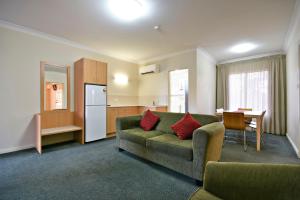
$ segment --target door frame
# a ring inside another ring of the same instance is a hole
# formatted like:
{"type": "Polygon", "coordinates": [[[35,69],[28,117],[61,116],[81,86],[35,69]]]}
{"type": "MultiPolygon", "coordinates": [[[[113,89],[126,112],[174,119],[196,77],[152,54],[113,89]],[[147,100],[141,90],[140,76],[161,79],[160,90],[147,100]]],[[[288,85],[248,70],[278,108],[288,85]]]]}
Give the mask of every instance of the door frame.
{"type": "Polygon", "coordinates": [[[187,85],[186,83],[187,88],[185,88],[185,112],[189,112],[189,101],[188,103],[189,97],[188,99],[189,95],[189,71],[191,71],[187,68],[181,68],[177,69],[173,69],[168,71],[168,106],[169,104],[168,108],[168,112],[171,112],[171,98],[170,98],[171,96],[170,87],[171,89],[170,84],[171,86],[170,81],[170,73],[173,71],[187,70],[187,74],[188,76],[187,81],[187,85]]]}

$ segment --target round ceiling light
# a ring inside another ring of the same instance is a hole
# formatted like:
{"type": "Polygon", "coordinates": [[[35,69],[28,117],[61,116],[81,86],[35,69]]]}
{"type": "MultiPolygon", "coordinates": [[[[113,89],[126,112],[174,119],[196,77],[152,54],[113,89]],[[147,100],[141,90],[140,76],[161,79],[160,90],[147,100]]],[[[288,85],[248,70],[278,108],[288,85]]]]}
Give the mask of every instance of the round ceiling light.
{"type": "Polygon", "coordinates": [[[113,15],[117,17],[122,20],[127,21],[132,21],[144,15],[146,11],[144,6],[141,0],[109,0],[109,8],[113,15]]]}
{"type": "Polygon", "coordinates": [[[256,48],[258,46],[252,43],[241,43],[243,44],[239,44],[234,46],[230,49],[231,52],[236,53],[243,53],[248,52],[256,48]]]}

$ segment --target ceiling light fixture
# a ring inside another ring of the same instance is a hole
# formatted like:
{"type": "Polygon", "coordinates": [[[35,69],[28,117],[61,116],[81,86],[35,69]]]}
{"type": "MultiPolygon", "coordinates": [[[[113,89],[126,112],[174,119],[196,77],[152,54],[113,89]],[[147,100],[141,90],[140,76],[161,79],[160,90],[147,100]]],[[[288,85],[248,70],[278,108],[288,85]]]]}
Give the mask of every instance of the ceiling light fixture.
{"type": "Polygon", "coordinates": [[[153,27],[155,30],[160,30],[160,26],[158,25],[157,25],[153,27]]]}
{"type": "Polygon", "coordinates": [[[248,52],[256,48],[258,46],[252,43],[241,43],[243,44],[239,44],[234,46],[230,49],[231,52],[236,53],[243,53],[248,52]]]}
{"type": "Polygon", "coordinates": [[[109,0],[109,8],[113,15],[124,21],[132,21],[146,14],[146,10],[143,3],[142,4],[141,0],[109,0]]]}

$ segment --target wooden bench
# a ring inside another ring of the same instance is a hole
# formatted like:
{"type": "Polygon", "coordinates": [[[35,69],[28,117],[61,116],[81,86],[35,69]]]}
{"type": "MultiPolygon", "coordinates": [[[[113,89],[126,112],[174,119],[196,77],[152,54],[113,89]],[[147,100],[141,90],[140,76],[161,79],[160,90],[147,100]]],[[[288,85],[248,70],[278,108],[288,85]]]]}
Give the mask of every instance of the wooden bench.
{"type": "Polygon", "coordinates": [[[72,125],[68,125],[70,126],[57,127],[45,129],[41,129],[41,136],[45,136],[49,135],[58,134],[62,133],[71,132],[82,130],[82,128],[77,126],[72,125]]]}
{"type": "Polygon", "coordinates": [[[76,137],[75,138],[78,142],[83,143],[83,132],[81,127],[74,125],[74,112],[58,111],[57,112],[45,113],[40,114],[36,114],[36,129],[37,127],[36,134],[36,148],[37,150],[41,155],[42,151],[43,142],[43,137],[45,137],[58,134],[69,133],[76,133],[76,137]]]}

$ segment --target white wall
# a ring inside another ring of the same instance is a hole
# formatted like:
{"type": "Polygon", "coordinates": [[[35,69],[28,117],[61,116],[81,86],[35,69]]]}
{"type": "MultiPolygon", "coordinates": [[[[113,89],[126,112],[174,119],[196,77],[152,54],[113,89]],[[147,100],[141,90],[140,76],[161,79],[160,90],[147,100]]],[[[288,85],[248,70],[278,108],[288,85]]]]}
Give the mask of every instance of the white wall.
{"type": "Polygon", "coordinates": [[[197,83],[196,78],[197,68],[197,53],[196,50],[194,50],[187,52],[171,57],[160,60],[154,61],[146,64],[160,64],[160,73],[154,74],[143,75],[139,76],[139,105],[152,105],[152,101],[156,101],[156,104],[163,105],[168,105],[168,91],[169,71],[180,69],[189,69],[189,112],[193,113],[197,112],[197,101],[196,97],[197,97],[196,93],[197,87],[196,88],[197,83]]]}
{"type": "Polygon", "coordinates": [[[140,105],[147,105],[152,104],[152,101],[158,102],[158,104],[164,105],[168,105],[168,97],[169,71],[179,69],[189,69],[189,112],[193,113],[212,114],[215,112],[216,96],[216,63],[212,57],[205,52],[205,51],[201,49],[196,49],[198,50],[193,50],[177,55],[160,60],[151,62],[146,64],[159,64],[160,66],[161,72],[156,74],[142,75],[139,79],[139,99],[140,105]]]}
{"type": "Polygon", "coordinates": [[[33,146],[34,144],[35,124],[33,120],[33,115],[40,112],[40,71],[39,67],[41,61],[62,65],[71,65],[71,108],[73,111],[74,105],[74,88],[73,86],[74,78],[73,62],[83,57],[95,59],[108,63],[108,103],[113,104],[122,101],[122,105],[136,105],[138,102],[138,65],[94,53],[90,51],[77,48],[54,41],[5,28],[0,28],[0,100],[0,109],[1,113],[0,118],[0,153],[12,151],[33,146]],[[123,72],[129,76],[129,84],[121,88],[113,82],[113,74],[117,72],[123,72]]]}
{"type": "Polygon", "coordinates": [[[210,57],[205,51],[201,49],[197,49],[197,109],[198,113],[209,114],[213,114],[215,113],[216,105],[216,64],[215,60],[210,57]]]}
{"type": "Polygon", "coordinates": [[[71,65],[71,84],[70,88],[71,96],[71,110],[74,110],[74,75],[73,62],[83,57],[99,60],[108,63],[108,104],[115,105],[151,105],[153,100],[159,105],[168,105],[168,77],[169,71],[179,69],[189,69],[189,112],[196,113],[210,113],[214,110],[215,100],[215,72],[211,62],[203,55],[196,50],[186,51],[185,53],[153,62],[161,65],[161,72],[157,74],[153,74],[142,76],[138,75],[138,65],[106,56],[90,51],[68,45],[51,38],[47,39],[38,35],[33,35],[25,31],[25,33],[7,28],[0,27],[0,96],[1,101],[0,108],[2,114],[0,117],[0,153],[13,151],[34,146],[35,140],[35,124],[33,118],[35,114],[40,112],[40,60],[59,65],[71,65]],[[113,76],[117,73],[121,73],[126,74],[129,78],[129,85],[121,86],[114,83],[113,76]]]}
{"type": "Polygon", "coordinates": [[[295,18],[292,20],[293,24],[290,30],[291,30],[288,40],[287,49],[287,130],[288,136],[292,143],[300,158],[300,132],[299,103],[300,102],[299,95],[299,80],[300,58],[300,48],[299,50],[300,42],[300,4],[298,0],[295,12],[295,18]]]}

